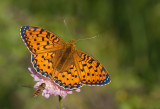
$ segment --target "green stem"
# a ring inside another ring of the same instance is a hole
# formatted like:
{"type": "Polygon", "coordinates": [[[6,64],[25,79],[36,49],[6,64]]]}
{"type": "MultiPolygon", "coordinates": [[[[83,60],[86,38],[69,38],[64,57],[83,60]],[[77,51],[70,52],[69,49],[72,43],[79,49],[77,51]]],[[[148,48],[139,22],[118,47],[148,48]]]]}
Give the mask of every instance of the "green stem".
{"type": "Polygon", "coordinates": [[[62,109],[62,98],[63,97],[59,96],[59,105],[60,109],[62,109]]]}

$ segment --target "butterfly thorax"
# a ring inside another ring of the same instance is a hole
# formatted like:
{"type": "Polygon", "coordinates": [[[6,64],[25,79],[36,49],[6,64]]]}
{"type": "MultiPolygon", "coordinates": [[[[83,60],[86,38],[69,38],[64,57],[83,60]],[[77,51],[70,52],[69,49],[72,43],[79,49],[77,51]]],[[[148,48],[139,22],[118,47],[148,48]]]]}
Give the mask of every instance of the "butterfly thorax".
{"type": "Polygon", "coordinates": [[[57,64],[56,69],[58,72],[62,72],[63,71],[67,68],[69,64],[72,60],[71,59],[72,56],[75,51],[75,40],[71,40],[69,43],[68,42],[62,52],[61,58],[60,58],[58,63],[57,64]]]}

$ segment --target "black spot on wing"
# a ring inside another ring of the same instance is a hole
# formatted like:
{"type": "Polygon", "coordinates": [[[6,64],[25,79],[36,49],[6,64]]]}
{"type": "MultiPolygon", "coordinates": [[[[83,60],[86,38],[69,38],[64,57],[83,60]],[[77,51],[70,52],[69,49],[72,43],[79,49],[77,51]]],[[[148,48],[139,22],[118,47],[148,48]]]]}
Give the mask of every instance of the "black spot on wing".
{"type": "Polygon", "coordinates": [[[41,29],[40,34],[43,34],[41,33],[45,30],[43,29],[41,29]]]}
{"type": "Polygon", "coordinates": [[[96,68],[99,67],[100,63],[98,61],[96,67],[96,68]]]}
{"type": "Polygon", "coordinates": [[[93,67],[91,66],[87,67],[90,69],[93,67]]]}
{"type": "Polygon", "coordinates": [[[42,37],[42,41],[44,41],[44,37],[42,37]]]}
{"type": "Polygon", "coordinates": [[[82,60],[83,62],[86,58],[86,54],[84,54],[82,58],[83,58],[82,60]]]}
{"type": "Polygon", "coordinates": [[[82,63],[83,67],[87,66],[87,64],[83,64],[82,63]]]}
{"type": "Polygon", "coordinates": [[[91,63],[95,60],[92,58],[88,61],[89,64],[93,64],[91,63]]]}

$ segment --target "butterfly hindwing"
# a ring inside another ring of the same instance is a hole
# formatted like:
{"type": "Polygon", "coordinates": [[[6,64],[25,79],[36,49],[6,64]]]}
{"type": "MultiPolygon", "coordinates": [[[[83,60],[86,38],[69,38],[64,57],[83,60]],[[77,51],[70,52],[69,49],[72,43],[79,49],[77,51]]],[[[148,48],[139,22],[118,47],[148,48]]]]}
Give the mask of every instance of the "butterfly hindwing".
{"type": "Polygon", "coordinates": [[[48,77],[52,78],[55,74],[55,72],[54,68],[56,65],[56,63],[61,56],[62,54],[61,55],[61,50],[57,50],[57,51],[45,53],[39,54],[32,54],[32,63],[34,67],[37,71],[39,73],[40,73],[45,76],[48,77]]]}
{"type": "Polygon", "coordinates": [[[57,83],[62,87],[63,87],[67,89],[74,89],[78,88],[82,86],[81,82],[79,78],[78,71],[74,63],[70,63],[72,64],[69,64],[69,66],[65,71],[61,72],[57,72],[57,73],[53,79],[54,79],[56,83],[57,83]]]}
{"type": "Polygon", "coordinates": [[[63,48],[66,43],[59,37],[53,33],[48,31],[49,30],[44,29],[40,27],[30,26],[23,26],[20,31],[21,31],[21,34],[22,38],[24,41],[26,45],[33,54],[36,54],[50,52],[55,51],[63,48]]]}
{"type": "Polygon", "coordinates": [[[51,72],[53,69],[53,67],[52,67],[54,63],[52,60],[54,58],[55,54],[53,53],[42,53],[44,54],[39,54],[35,55],[37,54],[32,54],[32,60],[33,66],[37,71],[37,72],[42,74],[43,75],[47,77],[49,77],[49,74],[51,74],[51,72]]]}
{"type": "MultiPolygon", "coordinates": [[[[59,72],[55,70],[54,71],[54,66],[58,58],[56,57],[59,53],[59,51],[55,51],[57,52],[49,53],[38,54],[36,55],[37,54],[32,54],[32,62],[34,67],[37,71],[38,72],[45,76],[53,79],[58,85],[67,89],[73,89],[81,87],[82,85],[78,75],[78,72],[75,65],[74,65],[73,61],[72,62],[67,64],[68,66],[66,70],[61,72],[59,72]]],[[[73,58],[72,59],[69,61],[73,60],[73,58]]]]}

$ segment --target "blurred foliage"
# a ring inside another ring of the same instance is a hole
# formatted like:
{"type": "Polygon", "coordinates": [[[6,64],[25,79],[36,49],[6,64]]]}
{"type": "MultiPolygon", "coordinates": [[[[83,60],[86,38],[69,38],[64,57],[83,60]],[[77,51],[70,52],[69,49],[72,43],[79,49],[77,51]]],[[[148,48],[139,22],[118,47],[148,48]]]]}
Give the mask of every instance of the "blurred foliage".
{"type": "Polygon", "coordinates": [[[158,0],[89,0],[23,0],[1,0],[0,3],[0,78],[0,84],[1,88],[0,93],[0,105],[1,109],[58,109],[58,97],[53,96],[46,100],[42,95],[34,99],[32,95],[35,89],[31,88],[21,87],[24,85],[29,85],[32,87],[35,83],[27,68],[32,66],[30,62],[30,54],[25,45],[21,39],[19,30],[21,26],[26,25],[40,26],[55,33],[60,36],[66,41],[73,39],[77,40],[94,36],[98,34],[99,37],[89,40],[78,41],[76,44],[76,48],[86,51],[98,59],[106,68],[111,76],[112,81],[109,85],[101,87],[82,87],[80,93],[75,92],[71,95],[68,95],[66,99],[64,99],[64,107],[67,109],[132,109],[160,109],[160,61],[160,1],[158,0]],[[67,26],[63,23],[64,19],[65,19],[67,26]]]}

